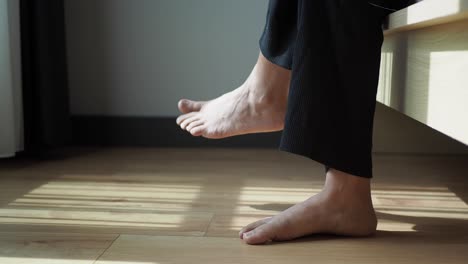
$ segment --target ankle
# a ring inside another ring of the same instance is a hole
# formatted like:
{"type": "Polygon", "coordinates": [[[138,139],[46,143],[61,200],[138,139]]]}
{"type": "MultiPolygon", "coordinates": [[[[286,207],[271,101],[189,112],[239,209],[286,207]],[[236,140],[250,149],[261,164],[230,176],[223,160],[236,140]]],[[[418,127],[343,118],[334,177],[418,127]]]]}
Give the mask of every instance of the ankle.
{"type": "Polygon", "coordinates": [[[252,72],[243,85],[257,102],[257,103],[266,105],[287,102],[287,100],[289,89],[289,84],[291,75],[291,71],[290,71],[272,63],[265,58],[260,54],[259,58],[252,72]]]}
{"type": "Polygon", "coordinates": [[[287,92],[283,92],[280,88],[276,89],[269,87],[262,86],[259,81],[253,80],[247,80],[243,86],[243,92],[246,96],[249,103],[253,106],[259,111],[268,110],[273,108],[276,109],[281,109],[285,112],[287,104],[287,92]]]}
{"type": "Polygon", "coordinates": [[[330,169],[326,175],[326,179],[325,184],[323,189],[326,194],[336,197],[346,197],[351,196],[354,198],[367,199],[371,199],[371,194],[370,179],[356,176],[340,171],[334,169],[330,169]]]}

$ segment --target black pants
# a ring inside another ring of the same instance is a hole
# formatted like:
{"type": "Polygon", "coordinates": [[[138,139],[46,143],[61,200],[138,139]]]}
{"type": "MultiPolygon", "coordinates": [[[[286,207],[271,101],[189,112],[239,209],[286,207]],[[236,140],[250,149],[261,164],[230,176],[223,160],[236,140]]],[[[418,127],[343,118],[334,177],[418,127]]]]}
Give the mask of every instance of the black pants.
{"type": "Polygon", "coordinates": [[[376,0],[372,1],[356,0],[270,0],[265,30],[260,40],[261,53],[270,61],[292,71],[285,125],[280,145],[281,150],[305,156],[332,168],[354,175],[368,178],[372,178],[372,145],[373,123],[380,64],[381,45],[383,41],[382,22],[387,15],[410,4],[409,0],[376,0]]]}

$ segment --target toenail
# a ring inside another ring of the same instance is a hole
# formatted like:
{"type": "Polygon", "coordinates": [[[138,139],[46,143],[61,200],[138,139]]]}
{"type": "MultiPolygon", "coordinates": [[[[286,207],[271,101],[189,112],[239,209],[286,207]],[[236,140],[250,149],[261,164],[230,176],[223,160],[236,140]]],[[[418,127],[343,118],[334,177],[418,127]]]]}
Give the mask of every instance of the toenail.
{"type": "Polygon", "coordinates": [[[243,234],[243,238],[248,238],[254,233],[252,232],[248,232],[243,234]]]}

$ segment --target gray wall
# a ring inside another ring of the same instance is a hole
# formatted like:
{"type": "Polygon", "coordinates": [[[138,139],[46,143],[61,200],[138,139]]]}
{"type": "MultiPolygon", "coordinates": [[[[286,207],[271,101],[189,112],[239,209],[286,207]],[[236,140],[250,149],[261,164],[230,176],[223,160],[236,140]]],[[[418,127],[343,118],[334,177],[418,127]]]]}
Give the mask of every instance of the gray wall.
{"type": "Polygon", "coordinates": [[[261,0],[125,0],[66,0],[66,12],[71,108],[73,114],[133,116],[175,116],[177,112],[176,103],[181,98],[208,99],[237,87],[246,78],[258,55],[258,38],[263,28],[266,12],[267,0],[261,0]]]}
{"type": "MultiPolygon", "coordinates": [[[[66,0],[66,11],[71,111],[76,115],[174,117],[178,114],[176,104],[179,98],[209,99],[231,90],[241,84],[255,63],[258,53],[258,40],[264,24],[267,5],[267,0],[85,0],[66,0]]],[[[383,152],[468,153],[465,146],[417,122],[379,104],[376,115],[374,151],[383,152]]]]}

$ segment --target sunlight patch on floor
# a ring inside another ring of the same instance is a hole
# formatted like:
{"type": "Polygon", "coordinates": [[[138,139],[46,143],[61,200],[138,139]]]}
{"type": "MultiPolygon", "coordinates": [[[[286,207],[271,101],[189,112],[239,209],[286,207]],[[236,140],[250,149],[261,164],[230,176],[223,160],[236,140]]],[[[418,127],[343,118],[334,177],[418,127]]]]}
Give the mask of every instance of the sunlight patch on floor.
{"type": "Polygon", "coordinates": [[[107,227],[136,227],[159,228],[174,228],[179,227],[183,220],[185,215],[181,214],[133,213],[106,212],[94,211],[54,210],[29,209],[0,209],[0,224],[35,224],[39,225],[43,224],[66,225],[77,225],[81,226],[85,225],[107,227]]]}
{"type": "Polygon", "coordinates": [[[435,212],[427,212],[421,211],[423,212],[413,211],[406,211],[395,209],[386,210],[381,209],[377,209],[379,212],[386,213],[403,216],[418,217],[428,217],[432,218],[449,219],[453,219],[468,220],[468,211],[463,213],[457,213],[435,212]]]}
{"type": "Polygon", "coordinates": [[[320,192],[321,189],[317,188],[280,188],[276,187],[272,188],[268,187],[252,187],[246,186],[241,188],[241,191],[239,197],[239,202],[256,203],[296,203],[308,198],[309,197],[320,192]]]}
{"type": "MultiPolygon", "coordinates": [[[[64,264],[62,263],[71,264],[91,264],[96,262],[93,260],[68,259],[53,258],[23,257],[0,257],[0,263],[5,264],[26,264],[24,263],[31,264],[64,264]]],[[[99,261],[100,264],[158,264],[161,262],[152,262],[130,261],[111,261],[108,260],[104,261],[99,261]]]]}
{"type": "Polygon", "coordinates": [[[133,210],[140,211],[144,210],[178,212],[189,211],[192,206],[192,202],[198,198],[200,194],[201,186],[184,184],[147,183],[143,184],[139,183],[109,182],[77,181],[64,181],[59,179],[57,180],[48,182],[32,190],[20,197],[8,203],[7,207],[14,208],[37,208],[58,209],[62,208],[71,209],[83,209],[107,211],[112,210],[133,210]]]}
{"type": "Polygon", "coordinates": [[[468,219],[468,205],[458,196],[447,188],[434,191],[433,189],[427,190],[422,189],[418,190],[381,190],[377,189],[372,192],[374,205],[377,210],[397,214],[412,216],[440,217],[449,218],[468,219]]]}
{"type": "Polygon", "coordinates": [[[102,264],[159,264],[162,262],[158,262],[150,261],[152,262],[132,261],[122,261],[98,260],[97,263],[102,264]]]}
{"type": "MultiPolygon", "coordinates": [[[[92,260],[67,259],[50,258],[24,257],[1,257],[0,255],[0,263],[5,264],[26,264],[24,263],[31,264],[64,264],[62,263],[71,264],[91,264],[95,262],[92,260]]],[[[116,263],[111,263],[114,264],[116,263]]]]}
{"type": "Polygon", "coordinates": [[[377,230],[381,231],[385,231],[404,232],[416,232],[416,230],[414,230],[415,224],[402,222],[398,221],[384,221],[380,220],[378,223],[377,230]]]}
{"type": "Polygon", "coordinates": [[[190,185],[158,184],[147,183],[143,186],[132,186],[132,184],[121,183],[113,185],[97,182],[74,182],[70,183],[57,181],[59,182],[49,182],[29,192],[28,195],[54,195],[69,196],[98,197],[123,197],[162,199],[186,199],[188,200],[196,198],[199,194],[200,190],[200,186],[190,185]]]}

